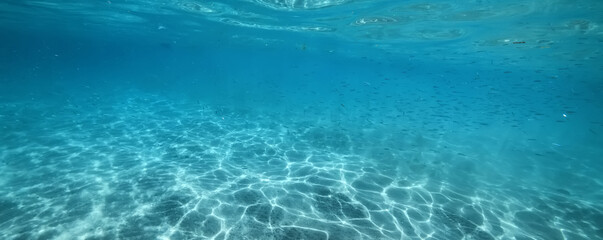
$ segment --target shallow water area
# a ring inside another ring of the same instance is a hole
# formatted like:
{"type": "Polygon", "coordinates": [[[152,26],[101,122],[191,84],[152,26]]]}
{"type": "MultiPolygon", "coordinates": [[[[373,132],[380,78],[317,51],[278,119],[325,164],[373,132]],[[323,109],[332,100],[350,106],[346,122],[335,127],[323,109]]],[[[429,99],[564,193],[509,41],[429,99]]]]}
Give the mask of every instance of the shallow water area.
{"type": "Polygon", "coordinates": [[[510,2],[474,1],[464,4],[451,2],[331,1],[114,1],[91,2],[6,1],[0,4],[0,26],[5,34],[0,41],[0,239],[519,239],[603,239],[602,142],[603,124],[601,37],[600,3],[555,1],[510,2]]]}

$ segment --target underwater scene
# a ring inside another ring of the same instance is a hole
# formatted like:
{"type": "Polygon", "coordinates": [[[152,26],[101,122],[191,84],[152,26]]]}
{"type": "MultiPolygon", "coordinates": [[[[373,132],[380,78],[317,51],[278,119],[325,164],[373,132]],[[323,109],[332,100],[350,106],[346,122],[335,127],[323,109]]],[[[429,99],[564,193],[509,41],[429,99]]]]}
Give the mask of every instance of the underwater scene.
{"type": "Polygon", "coordinates": [[[154,0],[3,0],[0,4],[0,239],[99,239],[332,240],[388,239],[433,240],[544,240],[603,239],[603,7],[603,0],[467,0],[154,0]]]}

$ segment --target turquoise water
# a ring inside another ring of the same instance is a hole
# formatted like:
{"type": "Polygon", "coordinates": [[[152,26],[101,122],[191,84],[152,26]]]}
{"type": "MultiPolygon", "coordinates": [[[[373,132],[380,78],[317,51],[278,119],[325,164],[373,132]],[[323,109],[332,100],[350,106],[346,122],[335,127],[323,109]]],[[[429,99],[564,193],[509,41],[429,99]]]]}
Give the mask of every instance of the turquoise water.
{"type": "Polygon", "coordinates": [[[109,0],[89,1],[3,0],[0,7],[0,239],[469,239],[603,239],[603,43],[603,1],[457,1],[315,0],[179,1],[109,0]]]}

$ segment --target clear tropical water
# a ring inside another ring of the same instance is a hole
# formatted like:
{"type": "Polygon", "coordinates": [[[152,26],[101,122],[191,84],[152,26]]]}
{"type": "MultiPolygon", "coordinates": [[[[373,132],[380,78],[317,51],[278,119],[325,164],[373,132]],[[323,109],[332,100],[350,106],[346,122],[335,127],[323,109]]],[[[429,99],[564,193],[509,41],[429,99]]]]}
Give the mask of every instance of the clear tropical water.
{"type": "Polygon", "coordinates": [[[166,0],[160,1],[126,0],[79,1],[5,0],[0,3],[0,239],[480,239],[603,239],[603,57],[602,1],[517,1],[265,0],[225,1],[166,0]]]}

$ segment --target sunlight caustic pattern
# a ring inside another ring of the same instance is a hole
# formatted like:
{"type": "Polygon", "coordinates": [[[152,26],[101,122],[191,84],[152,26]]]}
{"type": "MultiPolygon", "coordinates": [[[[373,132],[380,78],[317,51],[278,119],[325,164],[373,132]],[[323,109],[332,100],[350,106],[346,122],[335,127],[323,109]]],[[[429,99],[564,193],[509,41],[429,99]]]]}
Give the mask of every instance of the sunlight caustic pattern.
{"type": "Polygon", "coordinates": [[[455,152],[471,146],[445,145],[427,137],[409,136],[397,141],[413,148],[385,148],[377,143],[381,139],[356,139],[355,132],[345,133],[303,122],[276,122],[258,117],[251,122],[249,116],[233,111],[212,109],[191,103],[175,103],[156,96],[129,97],[120,104],[99,101],[94,109],[75,105],[34,107],[25,102],[3,103],[0,109],[0,120],[8,130],[1,135],[0,220],[3,239],[70,239],[75,236],[92,239],[141,238],[182,239],[497,239],[585,239],[596,234],[602,212],[587,202],[575,200],[569,191],[552,189],[548,192],[526,187],[504,175],[494,176],[490,179],[471,177],[490,166],[479,159],[455,152]],[[448,161],[437,160],[442,156],[449,156],[448,161]]]}

